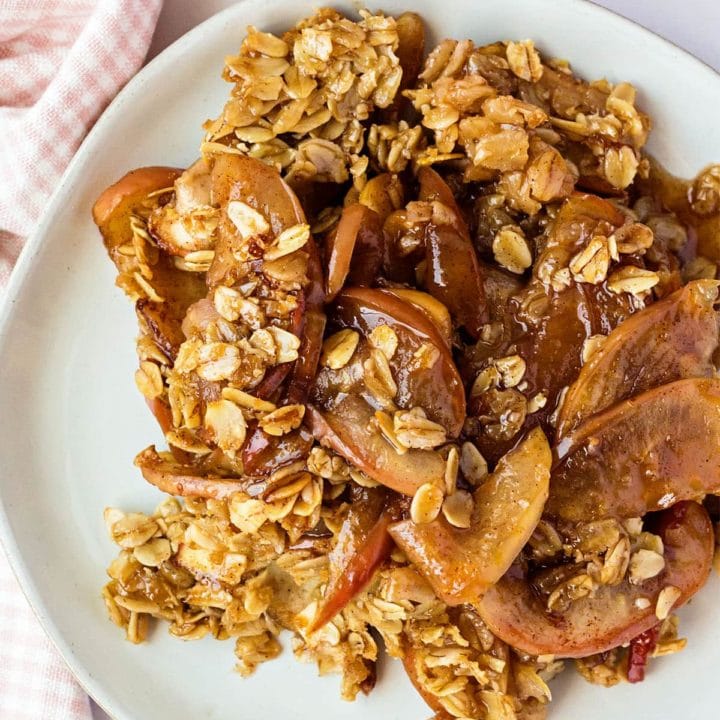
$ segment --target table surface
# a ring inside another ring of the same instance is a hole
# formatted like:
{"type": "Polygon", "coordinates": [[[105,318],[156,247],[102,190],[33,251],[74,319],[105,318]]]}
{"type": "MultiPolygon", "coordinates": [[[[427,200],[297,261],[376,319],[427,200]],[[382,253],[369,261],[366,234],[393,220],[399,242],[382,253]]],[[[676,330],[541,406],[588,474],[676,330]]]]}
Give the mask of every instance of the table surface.
{"type": "MultiPolygon", "coordinates": [[[[621,14],[673,42],[720,71],[720,44],[717,40],[717,30],[720,26],[720,2],[716,0],[619,0],[595,0],[597,4],[621,14]]],[[[234,4],[234,0],[165,0],[149,53],[149,60],[186,32],[214,14],[234,4]]],[[[110,720],[102,710],[94,706],[93,711],[95,720],[110,720]]],[[[536,0],[543,3],[548,0],[536,0]]],[[[368,2],[369,7],[375,3],[368,2]]]]}

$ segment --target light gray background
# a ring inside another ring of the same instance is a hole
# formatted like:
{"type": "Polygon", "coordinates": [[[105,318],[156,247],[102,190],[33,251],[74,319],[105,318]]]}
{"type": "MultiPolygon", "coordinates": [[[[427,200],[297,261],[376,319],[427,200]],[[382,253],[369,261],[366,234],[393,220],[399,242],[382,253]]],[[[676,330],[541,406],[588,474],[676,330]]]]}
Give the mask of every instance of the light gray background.
{"type": "MultiPolygon", "coordinates": [[[[596,4],[606,7],[644,26],[687,50],[720,72],[720,43],[717,36],[720,25],[720,0],[597,0],[596,4]]],[[[234,4],[233,0],[165,0],[150,50],[148,59],[153,57],[186,32],[212,15],[234,4]]],[[[93,711],[95,720],[110,720],[106,714],[94,705],[93,711]]],[[[382,1],[366,0],[369,7],[382,7],[382,1]]],[[[331,0],[319,1],[317,6],[332,5],[331,0]]],[[[408,9],[412,9],[412,0],[408,0],[408,9]]],[[[536,0],[540,3],[549,2],[554,0],[536,0]]],[[[239,40],[243,30],[239,28],[239,40]]]]}

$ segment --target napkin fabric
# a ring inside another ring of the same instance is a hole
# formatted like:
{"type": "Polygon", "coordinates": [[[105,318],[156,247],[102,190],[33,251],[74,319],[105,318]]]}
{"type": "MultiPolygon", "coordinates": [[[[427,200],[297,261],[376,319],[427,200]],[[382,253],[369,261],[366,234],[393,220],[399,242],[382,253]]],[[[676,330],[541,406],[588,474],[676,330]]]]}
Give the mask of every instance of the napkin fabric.
{"type": "MultiPolygon", "coordinates": [[[[25,239],[34,227],[48,199],[88,130],[108,103],[143,64],[163,0],[0,0],[0,296],[25,239]]],[[[4,720],[90,720],[90,703],[43,632],[28,605],[0,547],[0,717],[4,720]]]]}
{"type": "Polygon", "coordinates": [[[22,246],[23,238],[29,235],[52,191],[85,135],[104,108],[142,64],[148,49],[162,0],[1,0],[0,5],[0,287],[4,284],[22,246]]]}

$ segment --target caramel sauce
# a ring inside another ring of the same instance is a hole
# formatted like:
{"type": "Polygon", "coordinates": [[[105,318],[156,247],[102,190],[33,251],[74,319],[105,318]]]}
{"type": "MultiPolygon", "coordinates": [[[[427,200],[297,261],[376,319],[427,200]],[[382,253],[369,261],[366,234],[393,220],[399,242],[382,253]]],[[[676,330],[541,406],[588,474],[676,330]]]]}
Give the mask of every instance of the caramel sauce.
{"type": "Polygon", "coordinates": [[[687,180],[674,176],[653,158],[650,158],[650,173],[648,179],[638,181],[639,193],[652,196],[659,205],[666,210],[675,214],[688,231],[688,240],[684,247],[679,250],[678,255],[684,265],[700,255],[714,261],[720,261],[720,201],[716,212],[705,215],[697,214],[690,203],[693,186],[702,175],[709,170],[712,166],[706,168],[698,174],[697,179],[687,180]]]}

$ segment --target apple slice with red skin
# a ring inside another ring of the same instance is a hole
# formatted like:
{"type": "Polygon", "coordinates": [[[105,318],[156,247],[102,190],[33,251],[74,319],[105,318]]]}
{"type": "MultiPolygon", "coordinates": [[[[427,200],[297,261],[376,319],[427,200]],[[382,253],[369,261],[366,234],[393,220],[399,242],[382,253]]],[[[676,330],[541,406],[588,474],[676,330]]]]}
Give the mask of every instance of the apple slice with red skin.
{"type": "Polygon", "coordinates": [[[354,285],[369,285],[374,282],[382,264],[384,253],[384,239],[381,220],[376,212],[360,203],[354,203],[344,208],[336,229],[328,236],[326,244],[327,254],[327,275],[326,286],[327,302],[332,301],[347,282],[354,285]]]}
{"type": "Polygon", "coordinates": [[[156,419],[164,435],[173,429],[172,412],[169,404],[160,398],[146,398],[146,404],[156,419]]]}
{"type": "MultiPolygon", "coordinates": [[[[131,216],[140,210],[151,193],[166,188],[170,189],[182,172],[178,169],[162,167],[146,167],[131,171],[100,194],[93,207],[93,217],[101,233],[108,254],[120,273],[127,271],[129,257],[120,252],[120,247],[132,242],[131,216]]],[[[161,250],[157,262],[152,266],[153,274],[152,284],[157,293],[164,298],[164,303],[145,299],[137,301],[136,308],[139,319],[145,322],[151,335],[165,355],[172,361],[183,338],[180,326],[188,307],[201,298],[206,293],[202,274],[183,272],[176,268],[171,257],[161,250]]]]}
{"type": "Polygon", "coordinates": [[[476,252],[470,240],[462,236],[454,226],[429,222],[425,231],[426,264],[425,283],[428,292],[449,308],[452,317],[474,338],[478,338],[483,325],[489,320],[482,277],[476,252]]]}
{"type": "Polygon", "coordinates": [[[435,714],[433,720],[452,720],[453,716],[446,711],[440,702],[438,697],[429,692],[420,680],[420,671],[417,664],[419,660],[417,650],[415,647],[406,643],[402,660],[405,671],[415,689],[429,707],[435,714]]]}
{"type": "Polygon", "coordinates": [[[436,594],[449,605],[471,602],[503,576],[529,539],[542,515],[544,504],[548,494],[551,460],[551,451],[544,433],[537,427],[517,446],[499,461],[495,470],[474,493],[474,509],[469,529],[454,528],[442,515],[430,523],[418,524],[409,519],[393,524],[390,529],[391,536],[433,588],[436,594]]]}
{"type": "MultiPolygon", "coordinates": [[[[232,252],[236,243],[236,232],[225,215],[228,202],[240,200],[261,213],[268,221],[274,236],[295,225],[306,223],[304,212],[296,195],[275,169],[256,159],[237,155],[221,155],[215,161],[212,168],[212,197],[214,202],[220,205],[224,215],[219,226],[215,258],[208,274],[208,286],[212,287],[232,278],[238,264],[232,252]]],[[[317,349],[317,324],[314,318],[311,332],[305,332],[306,316],[309,312],[320,313],[324,298],[322,270],[314,240],[310,238],[303,249],[309,255],[307,270],[309,283],[298,296],[298,305],[292,316],[290,331],[301,339],[299,355],[302,359],[296,372],[296,380],[307,386],[307,376],[313,373],[319,353],[317,349]]],[[[294,367],[291,362],[270,368],[256,390],[258,397],[268,399],[278,390],[294,367]]]]}
{"type": "MultiPolygon", "coordinates": [[[[164,303],[142,298],[136,302],[136,312],[138,319],[170,364],[174,363],[178,349],[184,338],[182,323],[189,308],[196,304],[206,292],[202,274],[183,272],[177,269],[168,255],[160,250],[158,261],[153,267],[153,286],[164,299],[164,303]]],[[[131,217],[147,200],[149,193],[166,188],[171,188],[181,173],[179,169],[163,167],[147,167],[131,171],[101,194],[93,206],[93,217],[100,230],[107,251],[119,272],[125,272],[128,258],[119,251],[120,246],[132,241],[131,217]]],[[[165,433],[172,429],[172,418],[169,406],[159,399],[148,400],[148,405],[165,433]]],[[[187,453],[173,447],[173,452],[180,461],[187,460],[187,453]]]]}
{"type": "Polygon", "coordinates": [[[135,205],[139,199],[146,199],[151,192],[165,188],[171,188],[183,170],[176,168],[156,166],[150,166],[136,169],[129,172],[118,181],[104,190],[95,202],[92,212],[95,223],[101,228],[107,228],[108,223],[127,215],[120,207],[121,203],[135,205]]]}
{"type": "Polygon", "coordinates": [[[303,332],[298,358],[295,362],[286,393],[286,404],[304,404],[310,393],[316,375],[322,349],[323,337],[327,319],[325,313],[319,310],[310,310],[305,313],[303,332]]]}
{"type": "Polygon", "coordinates": [[[154,446],[150,446],[137,455],[134,462],[141,472],[146,481],[168,494],[179,496],[209,498],[220,500],[226,499],[236,492],[246,491],[251,479],[226,478],[216,475],[207,475],[200,468],[171,461],[158,454],[154,446]]]}
{"type": "MultiPolygon", "coordinates": [[[[281,437],[270,436],[257,424],[248,433],[247,439],[242,448],[242,458],[245,472],[255,475],[265,475],[273,472],[284,465],[307,456],[312,446],[312,436],[303,428],[281,437]]],[[[298,359],[293,365],[285,396],[285,405],[305,404],[311,390],[315,377],[321,351],[326,317],[322,311],[313,310],[305,313],[303,338],[300,346],[298,359]]],[[[258,397],[267,398],[274,394],[287,376],[289,364],[283,364],[268,371],[255,392],[258,397]]]]}
{"type": "MultiPolygon", "coordinates": [[[[146,404],[157,421],[164,435],[173,430],[172,411],[168,403],[157,396],[156,398],[145,398],[146,404]]],[[[177,462],[183,464],[192,462],[195,457],[193,454],[179,448],[169,443],[169,448],[173,456],[177,462]]]]}
{"type": "Polygon", "coordinates": [[[368,403],[356,394],[351,393],[336,402],[331,410],[321,409],[311,404],[307,406],[306,417],[314,437],[323,445],[332,449],[379,483],[400,493],[412,496],[421,485],[427,482],[441,482],[445,473],[445,462],[440,454],[434,451],[412,449],[400,456],[394,449],[371,424],[375,412],[368,403]]]}
{"type": "Polygon", "coordinates": [[[555,449],[556,457],[545,514],[550,517],[571,522],[588,522],[595,519],[640,517],[649,512],[664,509],[681,500],[702,500],[706,494],[720,493],[720,455],[717,451],[720,441],[720,380],[701,378],[682,380],[660,386],[620,403],[592,417],[563,439],[555,449]]]}
{"type": "MultiPolygon", "coordinates": [[[[306,429],[302,428],[282,437],[269,436],[256,424],[249,433],[242,450],[243,465],[246,472],[255,475],[266,475],[286,464],[307,456],[312,446],[312,438],[306,429]]],[[[293,365],[285,395],[284,403],[289,405],[298,404],[305,404],[313,385],[321,352],[326,318],[325,313],[319,309],[311,309],[304,313],[302,336],[298,359],[293,365]]],[[[286,364],[270,369],[254,393],[261,398],[270,397],[279,387],[287,375],[286,364]]],[[[313,299],[313,293],[311,289],[307,296],[313,299]]],[[[315,306],[320,304],[314,299],[315,306]]]]}
{"type": "MultiPolygon", "coordinates": [[[[267,369],[262,379],[254,389],[253,394],[261,399],[268,400],[277,400],[280,388],[290,372],[295,367],[295,362],[288,362],[273,366],[267,369]]],[[[306,307],[305,294],[302,290],[297,293],[297,306],[291,315],[289,331],[301,338],[301,345],[298,349],[298,358],[301,352],[307,353],[306,340],[303,333],[306,320],[306,307]]]]}
{"type": "Polygon", "coordinates": [[[714,534],[712,524],[705,509],[695,502],[683,502],[660,514],[652,531],[660,535],[664,545],[665,569],[657,576],[637,585],[625,580],[618,586],[600,586],[594,596],[575,600],[564,613],[549,614],[521,569],[516,565],[478,600],[476,607],[483,620],[496,636],[518,650],[534,655],[550,654],[559,657],[584,657],[604,652],[628,642],[658,623],[655,611],[658,595],[665,586],[677,587],[682,593],[673,607],[681,606],[704,585],[710,571],[714,548],[714,534]],[[647,598],[650,602],[648,607],[640,608],[635,604],[639,598],[647,598]]]}
{"type": "Polygon", "coordinates": [[[425,284],[429,293],[447,306],[454,320],[465,328],[474,339],[478,337],[482,327],[489,319],[487,308],[481,268],[466,225],[459,207],[449,186],[436,171],[428,167],[423,167],[417,172],[420,185],[419,200],[429,202],[440,202],[450,210],[451,223],[441,223],[431,220],[425,228],[425,257],[426,263],[425,284]]]}
{"type": "Polygon", "coordinates": [[[351,288],[343,291],[337,298],[332,317],[337,326],[355,329],[365,338],[377,327],[384,324],[394,330],[398,337],[398,348],[390,364],[399,390],[395,401],[402,407],[422,407],[430,419],[444,426],[449,436],[456,437],[462,428],[466,413],[465,394],[461,379],[444,338],[433,321],[420,309],[389,291],[365,288],[351,288]],[[425,343],[439,352],[437,360],[431,368],[413,369],[413,354],[425,343]]]}
{"type": "Polygon", "coordinates": [[[465,416],[465,395],[462,383],[449,351],[435,324],[425,313],[389,292],[364,288],[351,288],[343,291],[337,298],[332,318],[337,327],[354,329],[362,336],[351,362],[341,369],[322,368],[316,379],[312,400],[306,416],[315,437],[380,483],[398,492],[411,495],[425,482],[440,482],[444,475],[445,462],[438,452],[412,449],[400,456],[373,424],[375,409],[364,387],[362,362],[370,350],[367,338],[376,327],[387,325],[397,333],[398,346],[390,364],[398,389],[395,400],[402,408],[423,407],[430,419],[443,425],[451,437],[460,433],[465,416]],[[414,354],[425,345],[436,351],[437,356],[431,367],[413,368],[414,354]]]}
{"type": "Polygon", "coordinates": [[[582,368],[575,382],[570,386],[562,406],[558,421],[558,439],[570,432],[591,415],[602,411],[618,402],[665,383],[692,377],[710,377],[714,371],[712,357],[718,345],[718,315],[714,308],[718,293],[718,282],[711,280],[699,280],[688,284],[668,297],[631,316],[610,333],[606,341],[582,368]]]}
{"type": "Polygon", "coordinates": [[[350,508],[341,528],[336,544],[329,556],[330,575],[326,592],[320,609],[311,626],[311,631],[317,630],[330,620],[348,604],[372,579],[376,571],[388,557],[393,545],[387,529],[394,519],[388,507],[388,493],[384,488],[360,489],[351,500],[350,508]]]}
{"type": "Polygon", "coordinates": [[[311,236],[305,246],[308,257],[307,274],[309,283],[303,291],[302,314],[301,325],[297,331],[293,328],[293,332],[302,339],[298,351],[298,359],[294,364],[285,400],[287,404],[304,404],[308,397],[316,374],[322,349],[323,336],[327,320],[324,310],[326,300],[323,276],[323,271],[318,248],[311,236]]]}

